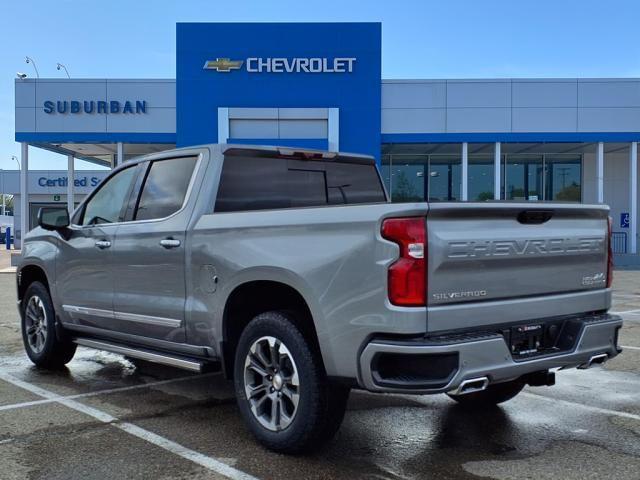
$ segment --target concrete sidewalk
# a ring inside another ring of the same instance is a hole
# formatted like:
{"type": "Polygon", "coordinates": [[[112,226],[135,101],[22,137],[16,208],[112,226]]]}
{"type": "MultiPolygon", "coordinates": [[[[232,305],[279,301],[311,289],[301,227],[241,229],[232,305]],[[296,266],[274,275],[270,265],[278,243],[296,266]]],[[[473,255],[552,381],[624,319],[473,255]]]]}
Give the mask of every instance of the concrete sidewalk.
{"type": "MultiPolygon", "coordinates": [[[[16,267],[12,265],[12,256],[20,255],[20,250],[12,250],[0,249],[0,273],[16,273],[16,267]]],[[[14,264],[16,258],[14,258],[14,264]]]]}

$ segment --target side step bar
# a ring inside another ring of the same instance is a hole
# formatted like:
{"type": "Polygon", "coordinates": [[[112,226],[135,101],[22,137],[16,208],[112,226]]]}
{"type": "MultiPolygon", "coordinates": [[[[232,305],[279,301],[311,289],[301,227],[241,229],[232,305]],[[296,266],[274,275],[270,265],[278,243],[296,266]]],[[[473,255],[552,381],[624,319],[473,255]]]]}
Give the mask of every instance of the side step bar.
{"type": "Polygon", "coordinates": [[[119,354],[147,361],[166,365],[196,372],[202,372],[205,368],[206,362],[196,360],[178,356],[174,356],[149,350],[131,347],[113,343],[83,338],[77,338],[73,341],[78,345],[119,354]]]}

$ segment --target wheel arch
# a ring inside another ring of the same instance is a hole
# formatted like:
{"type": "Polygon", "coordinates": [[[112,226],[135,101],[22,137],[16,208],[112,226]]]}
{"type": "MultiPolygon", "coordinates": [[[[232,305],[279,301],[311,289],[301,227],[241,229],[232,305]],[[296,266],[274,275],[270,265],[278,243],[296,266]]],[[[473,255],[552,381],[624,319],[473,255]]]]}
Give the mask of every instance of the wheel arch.
{"type": "Polygon", "coordinates": [[[17,291],[18,299],[21,303],[30,284],[36,281],[42,282],[51,296],[51,287],[48,276],[45,269],[40,265],[33,263],[29,263],[20,267],[17,274],[17,291]]]}
{"type": "Polygon", "coordinates": [[[295,288],[286,283],[275,280],[253,280],[237,285],[227,297],[222,317],[222,340],[219,347],[224,372],[228,379],[233,377],[233,367],[237,344],[241,334],[248,323],[256,316],[267,311],[287,311],[292,313],[292,318],[301,332],[310,342],[313,347],[321,354],[320,345],[312,312],[303,295],[295,288]]]}

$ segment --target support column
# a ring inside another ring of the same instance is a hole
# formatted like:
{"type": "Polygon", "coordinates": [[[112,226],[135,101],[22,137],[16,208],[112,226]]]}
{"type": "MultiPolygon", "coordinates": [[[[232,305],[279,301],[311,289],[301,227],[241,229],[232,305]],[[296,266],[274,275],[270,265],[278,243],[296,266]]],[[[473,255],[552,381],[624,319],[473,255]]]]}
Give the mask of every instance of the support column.
{"type": "Polygon", "coordinates": [[[218,143],[220,144],[227,143],[229,138],[229,108],[223,107],[218,107],[218,113],[217,117],[218,123],[218,143]]]}
{"type": "Polygon", "coordinates": [[[116,165],[114,165],[114,169],[117,166],[121,165],[124,161],[124,150],[123,143],[118,141],[117,146],[116,165]]]}
{"type": "Polygon", "coordinates": [[[597,147],[597,151],[596,160],[597,164],[596,183],[597,199],[597,203],[604,203],[604,143],[602,142],[598,142],[597,147]]]}
{"type": "Polygon", "coordinates": [[[461,169],[461,201],[468,201],[468,143],[463,141],[462,146],[461,169]]]}
{"type": "Polygon", "coordinates": [[[637,180],[638,169],[637,168],[637,160],[638,142],[631,142],[630,146],[629,165],[629,246],[628,253],[635,254],[637,253],[637,180]]]}
{"type": "Polygon", "coordinates": [[[4,177],[4,170],[0,169],[0,173],[2,176],[1,186],[2,188],[2,215],[4,216],[6,213],[6,200],[5,196],[4,177]]]}
{"type": "Polygon", "coordinates": [[[328,108],[328,117],[327,121],[328,125],[328,150],[334,152],[339,152],[339,108],[328,108]]]}
{"type": "Polygon", "coordinates": [[[74,181],[75,177],[74,166],[74,155],[68,155],[67,190],[67,209],[70,216],[74,209],[74,181]]]}
{"type": "Polygon", "coordinates": [[[22,248],[22,242],[29,228],[29,214],[28,191],[28,144],[22,141],[21,146],[21,159],[20,182],[20,226],[21,230],[20,235],[20,248],[22,248]]]}
{"type": "Polygon", "coordinates": [[[494,200],[500,200],[501,198],[501,143],[496,141],[494,152],[494,200]]]}

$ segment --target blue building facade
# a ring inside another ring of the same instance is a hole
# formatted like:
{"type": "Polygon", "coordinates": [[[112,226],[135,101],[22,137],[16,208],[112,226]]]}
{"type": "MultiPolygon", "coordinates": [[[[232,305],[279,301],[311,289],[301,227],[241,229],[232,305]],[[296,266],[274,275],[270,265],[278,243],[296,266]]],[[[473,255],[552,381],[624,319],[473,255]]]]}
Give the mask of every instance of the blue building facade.
{"type": "Polygon", "coordinates": [[[177,25],[177,142],[179,146],[219,142],[272,143],[275,136],[279,144],[327,149],[329,140],[329,109],[336,111],[337,132],[340,149],[380,156],[381,50],[381,24],[316,24],[228,24],[186,23],[177,25]],[[225,117],[229,109],[242,118],[225,117]]]}

